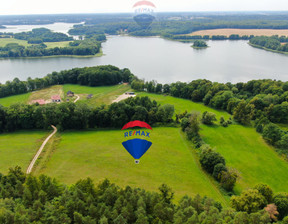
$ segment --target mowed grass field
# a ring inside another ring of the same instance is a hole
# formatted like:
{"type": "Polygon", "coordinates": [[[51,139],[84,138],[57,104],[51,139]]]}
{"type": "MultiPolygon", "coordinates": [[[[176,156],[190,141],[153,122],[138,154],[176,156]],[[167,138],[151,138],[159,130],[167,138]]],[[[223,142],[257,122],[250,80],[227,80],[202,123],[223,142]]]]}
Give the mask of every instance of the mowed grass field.
{"type": "Polygon", "coordinates": [[[57,147],[48,161],[43,164],[39,163],[39,167],[37,175],[44,173],[50,176],[54,177],[67,184],[75,183],[77,180],[90,177],[97,183],[105,178],[123,187],[127,185],[137,187],[141,187],[147,190],[157,191],[159,186],[164,183],[172,187],[175,192],[177,200],[186,194],[192,196],[198,193],[204,195],[211,197],[225,205],[226,201],[209,177],[200,169],[198,160],[185,138],[178,128],[154,128],[151,134],[152,146],[140,160],[140,164],[136,165],[133,158],[124,148],[121,143],[124,139],[124,131],[117,130],[87,131],[75,131],[61,133],[61,140],[57,147]]]}
{"type": "Polygon", "coordinates": [[[256,132],[254,128],[237,125],[231,125],[226,128],[219,126],[203,126],[200,132],[205,142],[211,146],[216,148],[216,151],[223,155],[226,160],[228,166],[235,168],[240,172],[241,177],[237,184],[235,191],[238,193],[247,188],[252,187],[259,183],[264,183],[270,185],[275,192],[283,192],[287,191],[288,183],[288,163],[280,158],[273,148],[267,145],[259,133],[256,132]]]}
{"type": "Polygon", "coordinates": [[[18,165],[18,166],[22,167],[24,173],[25,172],[31,161],[44,140],[48,132],[44,131],[21,131],[7,134],[0,134],[0,172],[6,174],[9,168],[12,168],[18,165]]]}
{"type": "Polygon", "coordinates": [[[93,105],[111,104],[111,102],[119,96],[126,92],[130,90],[132,88],[128,85],[124,85],[124,84],[120,85],[108,86],[93,87],[77,85],[70,84],[66,84],[62,86],[64,87],[63,88],[65,95],[69,90],[80,96],[80,98],[78,102],[84,102],[93,105]],[[88,94],[93,94],[93,96],[91,99],[87,99],[88,94]]]}
{"type": "Polygon", "coordinates": [[[214,35],[222,35],[229,36],[233,34],[238,34],[241,36],[245,35],[264,36],[271,36],[275,35],[284,36],[288,36],[288,29],[277,30],[275,29],[213,29],[211,30],[203,30],[194,32],[187,35],[202,35],[200,36],[207,35],[211,36],[214,35]]]}
{"type": "Polygon", "coordinates": [[[203,112],[207,111],[215,113],[218,120],[219,120],[222,115],[225,119],[228,119],[231,115],[224,111],[215,110],[215,109],[208,107],[201,103],[196,103],[190,100],[178,98],[170,96],[166,96],[158,94],[154,94],[148,93],[140,92],[136,94],[139,96],[147,96],[152,100],[156,100],[158,103],[163,104],[170,104],[174,105],[175,111],[175,113],[181,113],[185,111],[190,112],[195,111],[203,113],[203,112]]]}
{"type": "Polygon", "coordinates": [[[126,92],[131,90],[131,86],[122,84],[122,85],[107,86],[93,87],[77,85],[69,84],[64,85],[57,85],[45,88],[46,89],[39,90],[24,94],[0,98],[0,105],[6,106],[10,106],[11,104],[20,103],[32,103],[33,100],[43,99],[47,101],[50,101],[52,95],[60,95],[63,100],[70,99],[70,101],[74,101],[76,98],[76,96],[71,98],[66,96],[67,92],[70,90],[81,97],[78,102],[84,102],[89,104],[98,106],[104,104],[111,104],[114,99],[126,92]],[[87,99],[88,94],[93,94],[93,97],[91,99],[87,99]]]}
{"type": "Polygon", "coordinates": [[[0,105],[7,107],[13,104],[18,103],[28,103],[31,93],[27,93],[23,94],[17,95],[1,98],[0,99],[0,105]]]}
{"type": "MultiPolygon", "coordinates": [[[[33,44],[28,44],[28,41],[24,40],[20,40],[12,38],[0,38],[0,47],[4,47],[6,44],[13,43],[18,43],[20,45],[27,47],[27,46],[31,46],[33,44]]],[[[64,47],[65,47],[69,46],[69,42],[72,42],[70,41],[63,41],[61,42],[44,42],[45,45],[47,45],[47,48],[64,47]]]]}
{"type": "Polygon", "coordinates": [[[29,98],[29,103],[32,103],[33,100],[44,99],[46,101],[51,101],[51,96],[55,95],[59,95],[62,98],[64,98],[64,94],[63,89],[61,85],[53,85],[55,86],[48,87],[37,91],[33,91],[31,94],[29,98]]]}

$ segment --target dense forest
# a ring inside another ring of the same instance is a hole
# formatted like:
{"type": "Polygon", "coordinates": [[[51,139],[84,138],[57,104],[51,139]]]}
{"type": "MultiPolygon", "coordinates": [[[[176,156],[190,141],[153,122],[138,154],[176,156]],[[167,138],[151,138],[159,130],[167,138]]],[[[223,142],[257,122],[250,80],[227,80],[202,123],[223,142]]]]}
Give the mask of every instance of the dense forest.
{"type": "Polygon", "coordinates": [[[144,36],[159,35],[163,36],[168,35],[174,35],[187,34],[196,31],[210,29],[229,28],[252,29],[288,29],[287,19],[288,15],[284,13],[277,14],[270,14],[265,16],[255,13],[245,15],[234,13],[220,15],[216,13],[163,13],[159,13],[156,20],[151,25],[148,29],[142,29],[133,21],[131,16],[130,20],[126,19],[116,21],[112,19],[110,21],[92,20],[86,21],[86,25],[75,25],[74,28],[69,31],[69,34],[78,35],[82,35],[94,33],[96,34],[101,33],[116,34],[119,30],[124,30],[131,35],[140,36],[144,36]]]}
{"type": "Polygon", "coordinates": [[[126,123],[132,120],[140,120],[145,121],[152,125],[157,122],[166,123],[171,122],[174,114],[174,106],[167,104],[160,106],[156,101],[152,101],[147,97],[136,97],[127,99],[118,103],[114,103],[108,106],[93,107],[89,105],[85,104],[64,103],[58,104],[47,104],[43,106],[39,106],[37,103],[33,105],[19,104],[15,104],[8,107],[2,107],[0,104],[0,132],[12,131],[24,129],[48,129],[52,124],[56,126],[61,130],[72,129],[103,128],[120,128],[126,123]]]}
{"type": "Polygon", "coordinates": [[[232,208],[223,208],[221,204],[208,197],[197,195],[193,197],[187,196],[182,197],[177,204],[174,201],[174,193],[172,189],[165,184],[160,185],[157,192],[150,192],[140,188],[133,188],[129,186],[122,188],[112,183],[106,179],[95,186],[92,180],[89,178],[81,180],[70,186],[66,186],[55,179],[45,175],[41,175],[37,177],[30,175],[26,175],[22,172],[20,167],[10,168],[7,175],[0,174],[0,222],[10,224],[46,223],[53,224],[71,223],[78,224],[123,224],[127,223],[148,224],[173,224],[182,224],[187,223],[204,224],[261,224],[268,224],[278,219],[283,220],[283,224],[288,223],[288,200],[288,195],[285,193],[280,193],[274,194],[269,186],[261,184],[256,185],[254,188],[245,190],[240,196],[233,196],[231,199],[232,208]]]}
{"type": "Polygon", "coordinates": [[[283,36],[280,37],[276,36],[269,37],[265,36],[261,36],[259,37],[255,37],[251,39],[250,39],[249,43],[253,46],[254,46],[270,50],[274,50],[280,52],[288,52],[288,38],[283,36]]]}
{"type": "Polygon", "coordinates": [[[288,133],[278,127],[275,123],[288,123],[288,82],[285,82],[273,80],[252,80],[245,83],[240,82],[235,84],[229,83],[224,84],[201,79],[190,82],[191,83],[179,82],[163,85],[155,81],[145,82],[142,80],[135,79],[131,84],[132,88],[138,91],[144,91],[161,94],[168,94],[172,96],[191,100],[195,102],[202,102],[206,105],[216,109],[225,110],[233,116],[234,120],[244,125],[248,125],[253,124],[258,132],[262,133],[265,140],[271,144],[283,150],[284,153],[288,154],[288,133]]]}
{"type": "Polygon", "coordinates": [[[52,31],[46,28],[35,28],[37,29],[32,29],[32,31],[26,32],[16,33],[12,36],[16,39],[23,40],[27,40],[29,44],[30,42],[31,44],[35,43],[37,44],[45,42],[51,42],[70,41],[74,39],[63,33],[52,32],[52,31]]]}
{"type": "Polygon", "coordinates": [[[71,41],[67,47],[61,47],[47,48],[47,45],[43,42],[51,42],[68,41],[72,39],[72,38],[60,33],[46,32],[47,29],[43,28],[35,29],[34,28],[33,32],[21,33],[13,35],[14,39],[20,39],[27,40],[31,45],[26,47],[18,44],[19,43],[10,43],[3,47],[0,47],[0,57],[37,57],[44,56],[67,55],[79,55],[83,56],[88,55],[94,55],[100,52],[101,42],[106,41],[106,36],[103,34],[96,35],[92,35],[88,37],[83,40],[79,40],[71,41]],[[37,33],[37,35],[33,34],[37,33]]]}
{"type": "MultiPolygon", "coordinates": [[[[205,35],[204,36],[198,35],[179,35],[165,34],[161,37],[173,40],[175,40],[183,42],[193,42],[196,40],[249,40],[253,38],[255,36],[253,35],[249,35],[251,36],[245,35],[241,36],[237,34],[231,34],[230,36],[220,35],[211,35],[213,36],[205,35]]],[[[286,37],[285,38],[286,40],[286,37]]]]}
{"type": "Polygon", "coordinates": [[[3,97],[20,94],[32,91],[41,89],[49,86],[61,84],[78,84],[90,86],[117,85],[121,82],[129,82],[134,76],[128,68],[120,69],[111,65],[105,65],[107,66],[102,66],[79,68],[75,68],[58,72],[52,72],[52,74],[49,74],[42,78],[36,78],[34,79],[28,78],[27,81],[20,81],[17,77],[12,81],[8,81],[4,84],[0,84],[0,97],[3,97]]]}

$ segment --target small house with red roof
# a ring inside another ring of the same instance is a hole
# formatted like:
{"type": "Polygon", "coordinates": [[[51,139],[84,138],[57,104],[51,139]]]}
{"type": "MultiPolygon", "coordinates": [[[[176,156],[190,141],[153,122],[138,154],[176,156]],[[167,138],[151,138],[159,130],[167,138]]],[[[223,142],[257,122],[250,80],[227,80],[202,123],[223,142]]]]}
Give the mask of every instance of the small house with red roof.
{"type": "Polygon", "coordinates": [[[52,102],[61,102],[61,97],[58,95],[53,95],[51,98],[52,102]]]}

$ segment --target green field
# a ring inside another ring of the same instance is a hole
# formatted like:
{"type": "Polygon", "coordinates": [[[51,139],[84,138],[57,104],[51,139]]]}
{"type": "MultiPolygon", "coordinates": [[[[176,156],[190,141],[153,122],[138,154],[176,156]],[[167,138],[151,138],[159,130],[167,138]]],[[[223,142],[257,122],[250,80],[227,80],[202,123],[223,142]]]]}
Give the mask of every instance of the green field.
{"type": "Polygon", "coordinates": [[[170,96],[166,96],[162,95],[140,92],[136,95],[143,96],[147,96],[153,100],[155,100],[160,103],[163,104],[170,104],[174,105],[175,109],[175,113],[181,113],[187,110],[187,112],[196,111],[203,113],[205,111],[209,111],[215,113],[218,119],[222,116],[226,119],[228,119],[231,115],[224,111],[215,110],[215,109],[208,107],[201,103],[196,103],[190,100],[178,98],[170,96]]]}
{"type": "Polygon", "coordinates": [[[17,165],[21,166],[24,172],[26,172],[27,167],[45,138],[48,133],[45,131],[21,131],[7,134],[0,134],[0,156],[1,160],[0,165],[0,173],[7,173],[9,168],[17,165]]]}
{"type": "MultiPolygon", "coordinates": [[[[20,45],[27,47],[27,46],[31,46],[33,44],[28,44],[28,41],[24,40],[20,40],[12,38],[0,38],[0,47],[4,47],[6,44],[13,43],[18,43],[20,45]]],[[[43,44],[47,45],[47,48],[64,47],[65,47],[69,46],[69,42],[72,42],[70,41],[63,41],[61,42],[46,42],[43,44]]]]}
{"type": "Polygon", "coordinates": [[[92,105],[96,105],[109,104],[120,95],[130,90],[132,88],[128,85],[121,85],[107,86],[93,87],[77,85],[70,84],[66,84],[62,86],[64,87],[63,88],[65,95],[69,90],[80,96],[80,98],[78,102],[83,102],[88,103],[92,105]],[[93,96],[91,99],[87,99],[88,94],[93,94],[93,96]]]}
{"type": "Polygon", "coordinates": [[[21,103],[25,103],[23,104],[27,103],[31,94],[32,93],[26,93],[24,94],[17,95],[1,98],[0,99],[0,105],[4,106],[6,107],[12,105],[10,104],[21,103]]]}
{"type": "Polygon", "coordinates": [[[262,138],[260,134],[256,132],[254,128],[250,127],[246,127],[239,125],[232,125],[226,128],[219,126],[204,126],[203,124],[201,133],[205,142],[209,144],[212,147],[216,147],[216,151],[220,152],[226,160],[228,166],[235,168],[240,172],[241,177],[235,189],[237,193],[246,188],[255,186],[258,183],[264,183],[270,185],[275,192],[280,192],[287,191],[288,169],[288,163],[280,158],[273,148],[267,145],[262,138]]]}
{"type": "MultiPolygon", "coordinates": [[[[48,143],[33,172],[38,175],[44,173],[57,178],[67,184],[71,184],[82,178],[91,177],[96,183],[106,178],[121,186],[129,185],[150,190],[157,190],[158,186],[165,183],[172,187],[176,194],[176,200],[186,194],[193,196],[197,193],[211,197],[227,205],[227,198],[220,193],[217,183],[201,169],[196,153],[179,128],[158,127],[153,129],[152,136],[153,146],[141,160],[140,165],[135,165],[133,159],[122,146],[123,136],[120,130],[68,131],[58,134],[48,143]]],[[[213,147],[225,157],[228,166],[237,169],[241,174],[234,191],[238,194],[243,190],[252,187],[258,183],[266,183],[276,192],[287,191],[288,165],[275,151],[273,147],[268,146],[254,128],[237,125],[231,125],[227,128],[216,125],[210,126],[202,125],[201,134],[205,142],[213,147]]],[[[77,103],[88,103],[94,105],[109,104],[120,95],[130,90],[130,85],[121,85],[98,87],[91,87],[67,84],[55,86],[31,93],[3,98],[0,101],[5,106],[17,102],[26,102],[30,100],[58,93],[66,99],[66,93],[70,90],[81,97],[77,103]],[[88,94],[93,94],[92,99],[86,99],[88,94]]],[[[5,172],[10,166],[21,165],[25,170],[40,144],[39,139],[43,139],[46,132],[18,132],[11,134],[0,134],[0,149],[1,161],[0,171],[5,172]],[[16,150],[11,153],[7,148],[16,150]]],[[[140,92],[138,96],[147,96],[161,104],[169,103],[175,106],[175,112],[194,111],[203,112],[207,110],[215,113],[218,119],[223,115],[226,119],[231,116],[223,111],[217,111],[202,104],[174,97],[140,92]]],[[[279,125],[283,128],[287,128],[287,125],[279,125]]]]}
{"type": "Polygon", "coordinates": [[[27,44],[29,43],[25,40],[20,40],[12,38],[0,38],[0,47],[4,47],[6,44],[13,43],[18,43],[20,45],[27,47],[27,46],[31,46],[31,44],[27,44]]]}
{"type": "Polygon", "coordinates": [[[199,194],[210,196],[223,203],[227,203],[217,188],[200,168],[196,156],[178,128],[155,128],[151,134],[152,146],[142,158],[139,165],[135,165],[134,160],[123,147],[121,143],[124,139],[123,134],[120,130],[108,131],[95,131],[65,132],[61,134],[61,141],[48,162],[38,164],[43,167],[37,174],[43,173],[57,178],[65,183],[70,184],[74,183],[81,178],[91,177],[97,183],[105,178],[122,186],[130,185],[156,191],[161,184],[165,183],[172,187],[176,194],[177,199],[186,194],[191,195],[199,194]]]}
{"type": "Polygon", "coordinates": [[[76,99],[76,97],[70,98],[66,97],[66,93],[70,90],[81,97],[78,102],[83,102],[98,106],[104,104],[111,104],[114,99],[118,96],[132,89],[127,85],[121,85],[107,86],[93,87],[77,85],[69,84],[64,85],[57,85],[49,87],[30,93],[0,98],[0,105],[6,106],[10,106],[11,104],[20,103],[30,103],[34,100],[41,99],[50,100],[52,95],[56,95],[57,94],[61,96],[65,100],[69,98],[72,101],[76,99]],[[85,98],[90,94],[93,94],[93,97],[90,99],[85,98]]]}
{"type": "Polygon", "coordinates": [[[64,47],[68,47],[70,42],[72,41],[62,41],[60,42],[44,42],[44,44],[48,47],[46,48],[51,48],[60,47],[58,48],[64,47]]]}

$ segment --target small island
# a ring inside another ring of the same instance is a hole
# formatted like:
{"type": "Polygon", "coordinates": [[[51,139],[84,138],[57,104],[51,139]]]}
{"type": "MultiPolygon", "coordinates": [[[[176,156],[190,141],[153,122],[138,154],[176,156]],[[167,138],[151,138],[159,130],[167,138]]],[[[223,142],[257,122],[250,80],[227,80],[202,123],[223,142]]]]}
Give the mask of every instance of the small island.
{"type": "Polygon", "coordinates": [[[191,45],[192,48],[197,49],[204,49],[208,47],[208,46],[205,41],[201,40],[195,40],[193,44],[194,45],[191,45]]]}
{"type": "Polygon", "coordinates": [[[2,25],[0,25],[0,29],[6,29],[6,27],[2,25]]]}

